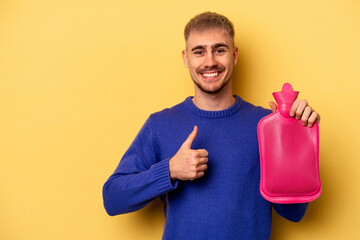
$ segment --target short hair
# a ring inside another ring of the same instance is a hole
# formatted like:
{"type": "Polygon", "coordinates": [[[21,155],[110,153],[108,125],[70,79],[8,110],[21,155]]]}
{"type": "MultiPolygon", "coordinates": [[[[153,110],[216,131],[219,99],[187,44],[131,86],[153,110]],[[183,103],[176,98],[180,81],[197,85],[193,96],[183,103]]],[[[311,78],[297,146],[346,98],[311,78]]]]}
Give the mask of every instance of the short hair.
{"type": "Polygon", "coordinates": [[[231,21],[226,17],[220,14],[213,12],[209,12],[209,11],[197,15],[190,20],[185,27],[184,32],[185,41],[186,43],[188,39],[191,32],[192,31],[201,31],[218,28],[224,31],[228,34],[234,44],[234,36],[235,34],[233,25],[231,21]]]}

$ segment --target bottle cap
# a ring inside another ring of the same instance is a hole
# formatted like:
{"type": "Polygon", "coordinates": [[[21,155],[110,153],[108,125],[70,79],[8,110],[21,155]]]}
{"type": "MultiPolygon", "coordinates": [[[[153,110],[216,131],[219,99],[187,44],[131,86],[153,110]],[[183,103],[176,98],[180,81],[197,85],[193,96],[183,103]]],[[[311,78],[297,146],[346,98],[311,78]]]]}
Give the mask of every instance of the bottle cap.
{"type": "Polygon", "coordinates": [[[296,99],[299,93],[298,91],[294,91],[291,84],[289,83],[285,83],[282,88],[282,91],[280,92],[274,92],[273,95],[278,105],[278,109],[282,116],[283,115],[285,117],[290,117],[290,113],[291,107],[293,103],[296,99]]]}

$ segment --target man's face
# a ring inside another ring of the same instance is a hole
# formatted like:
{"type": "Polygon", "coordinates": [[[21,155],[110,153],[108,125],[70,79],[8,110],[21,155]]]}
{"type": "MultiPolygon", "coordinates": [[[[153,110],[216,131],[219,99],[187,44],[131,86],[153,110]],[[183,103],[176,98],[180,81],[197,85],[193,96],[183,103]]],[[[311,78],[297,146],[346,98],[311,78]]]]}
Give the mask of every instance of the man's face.
{"type": "Polygon", "coordinates": [[[203,92],[211,94],[215,94],[221,91],[229,82],[233,72],[233,68],[237,61],[238,49],[234,47],[231,38],[219,28],[202,31],[192,31],[189,36],[187,42],[186,50],[183,50],[182,54],[185,65],[188,69],[196,87],[203,92]]]}

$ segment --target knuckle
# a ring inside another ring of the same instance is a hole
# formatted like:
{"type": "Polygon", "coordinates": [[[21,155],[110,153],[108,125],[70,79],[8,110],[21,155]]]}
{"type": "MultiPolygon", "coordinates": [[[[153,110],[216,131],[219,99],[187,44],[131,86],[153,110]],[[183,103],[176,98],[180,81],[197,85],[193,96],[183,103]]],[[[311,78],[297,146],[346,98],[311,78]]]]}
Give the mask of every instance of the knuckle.
{"type": "Polygon", "coordinates": [[[304,124],[308,122],[308,119],[306,117],[302,117],[301,120],[302,124],[303,122],[304,124]]]}
{"type": "Polygon", "coordinates": [[[199,157],[205,156],[206,154],[206,150],[202,149],[203,150],[199,150],[199,157]]]}
{"type": "Polygon", "coordinates": [[[193,165],[195,166],[199,164],[200,159],[198,158],[194,158],[192,162],[193,165]]]}

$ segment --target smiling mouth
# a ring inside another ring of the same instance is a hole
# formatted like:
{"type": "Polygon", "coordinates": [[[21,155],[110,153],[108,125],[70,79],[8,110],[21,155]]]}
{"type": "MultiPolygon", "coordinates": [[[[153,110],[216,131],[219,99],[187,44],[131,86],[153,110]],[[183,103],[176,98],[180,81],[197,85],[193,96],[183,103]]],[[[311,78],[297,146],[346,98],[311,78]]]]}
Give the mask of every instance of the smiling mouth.
{"type": "Polygon", "coordinates": [[[209,79],[213,79],[218,77],[221,73],[221,71],[217,71],[215,72],[210,72],[200,73],[203,78],[209,79]]]}
{"type": "Polygon", "coordinates": [[[218,75],[220,73],[216,72],[212,72],[214,73],[204,73],[201,75],[208,78],[209,77],[214,77],[218,75]]]}

